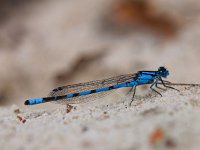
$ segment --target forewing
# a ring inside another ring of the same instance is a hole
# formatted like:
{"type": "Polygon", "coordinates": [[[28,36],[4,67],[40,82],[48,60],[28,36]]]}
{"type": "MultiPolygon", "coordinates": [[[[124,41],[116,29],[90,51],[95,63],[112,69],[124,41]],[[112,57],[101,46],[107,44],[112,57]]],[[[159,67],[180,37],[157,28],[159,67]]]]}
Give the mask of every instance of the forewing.
{"type": "MultiPolygon", "coordinates": [[[[121,75],[113,77],[106,79],[93,81],[82,83],[81,83],[70,85],[59,87],[55,89],[52,90],[49,94],[50,98],[52,96],[58,96],[65,95],[69,93],[77,93],[88,90],[93,90],[104,87],[107,87],[121,83],[130,81],[134,80],[135,76],[135,74],[128,74],[126,75],[121,75]]],[[[69,99],[65,99],[56,101],[56,103],[65,104],[69,104],[86,102],[89,101],[94,100],[94,99],[103,97],[111,93],[112,90],[108,91],[106,91],[98,93],[95,93],[87,95],[75,97],[73,97],[69,99]]]]}

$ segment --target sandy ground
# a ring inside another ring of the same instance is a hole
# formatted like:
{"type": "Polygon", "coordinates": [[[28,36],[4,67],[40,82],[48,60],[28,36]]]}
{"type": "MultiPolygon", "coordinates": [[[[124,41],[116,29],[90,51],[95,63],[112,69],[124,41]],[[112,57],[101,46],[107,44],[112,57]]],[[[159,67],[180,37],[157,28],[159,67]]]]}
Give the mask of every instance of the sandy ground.
{"type": "MultiPolygon", "coordinates": [[[[200,149],[200,121],[199,117],[200,105],[200,90],[199,86],[193,87],[175,86],[181,91],[168,90],[163,93],[163,98],[144,87],[137,91],[137,97],[130,108],[127,104],[131,98],[117,91],[107,97],[85,104],[79,104],[67,114],[65,106],[50,103],[33,106],[24,106],[24,101],[29,98],[46,96],[54,87],[106,78],[121,74],[135,73],[140,70],[155,70],[160,66],[166,66],[170,72],[169,81],[179,83],[200,83],[200,50],[200,20],[200,2],[193,0],[152,0],[152,6],[146,2],[144,6],[137,2],[130,7],[125,4],[118,3],[114,0],[78,0],[74,1],[66,0],[31,1],[30,3],[20,0],[19,5],[10,7],[5,12],[1,9],[8,0],[3,0],[0,4],[0,28],[0,137],[0,150],[49,149],[83,149],[138,150],[161,149],[196,150],[200,149]],[[117,9],[112,12],[112,8],[117,9]],[[111,18],[111,22],[107,21],[111,18]]],[[[15,4],[17,0],[10,3],[15,4]]]]}
{"type": "Polygon", "coordinates": [[[200,124],[199,116],[200,110],[200,104],[199,100],[200,96],[200,87],[177,87],[181,91],[168,90],[163,93],[163,97],[157,96],[153,94],[145,97],[137,97],[130,108],[126,106],[126,105],[130,98],[126,97],[126,100],[122,98],[117,102],[110,103],[100,100],[90,103],[82,105],[77,105],[77,109],[67,113],[65,108],[47,109],[39,110],[19,109],[15,106],[10,107],[9,109],[1,108],[0,113],[1,117],[0,122],[0,132],[1,142],[0,140],[1,149],[15,149],[19,150],[28,149],[92,149],[134,150],[143,149],[141,150],[152,149],[171,149],[186,150],[199,149],[200,132],[199,128],[200,124]],[[16,114],[22,117],[22,120],[16,118],[16,114]]]}

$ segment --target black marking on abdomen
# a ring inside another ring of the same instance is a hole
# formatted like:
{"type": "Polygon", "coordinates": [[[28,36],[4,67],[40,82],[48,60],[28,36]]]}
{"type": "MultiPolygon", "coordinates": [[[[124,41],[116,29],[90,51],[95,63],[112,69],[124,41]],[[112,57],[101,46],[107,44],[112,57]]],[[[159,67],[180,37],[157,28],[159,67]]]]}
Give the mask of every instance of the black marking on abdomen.
{"type": "Polygon", "coordinates": [[[91,93],[96,93],[96,90],[90,90],[92,91],[89,93],[93,94],[91,93]]]}
{"type": "Polygon", "coordinates": [[[109,89],[110,90],[114,89],[114,86],[110,86],[109,89]]]}
{"type": "Polygon", "coordinates": [[[66,98],[66,95],[62,95],[64,96],[59,96],[51,97],[47,97],[43,98],[44,102],[48,102],[52,101],[66,98]]]}
{"type": "Polygon", "coordinates": [[[72,97],[76,97],[79,96],[79,93],[74,93],[72,97]]]}

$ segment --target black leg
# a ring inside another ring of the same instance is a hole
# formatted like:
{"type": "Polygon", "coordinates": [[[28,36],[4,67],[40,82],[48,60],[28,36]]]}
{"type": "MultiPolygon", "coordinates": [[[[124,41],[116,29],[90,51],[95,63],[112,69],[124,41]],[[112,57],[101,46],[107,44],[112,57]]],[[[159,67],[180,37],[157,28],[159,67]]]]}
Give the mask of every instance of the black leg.
{"type": "Polygon", "coordinates": [[[162,83],[164,87],[169,88],[170,88],[179,92],[179,90],[173,87],[167,86],[165,84],[163,80],[162,79],[161,77],[160,80],[162,83]]]}
{"type": "Polygon", "coordinates": [[[130,94],[133,90],[134,86],[132,86],[130,90],[129,90],[127,94],[130,94]]]}
{"type": "Polygon", "coordinates": [[[170,83],[172,82],[165,80],[161,80],[165,83],[170,83]]]}
{"type": "Polygon", "coordinates": [[[155,90],[153,87],[157,82],[156,80],[153,84],[151,84],[150,88],[155,92],[161,96],[162,98],[162,94],[155,90]]]}
{"type": "Polygon", "coordinates": [[[155,83],[155,87],[164,91],[167,89],[164,89],[158,86],[158,83],[155,83]]]}
{"type": "MultiPolygon", "coordinates": [[[[171,84],[171,82],[166,80],[162,80],[163,82],[167,84],[171,84]]],[[[164,84],[162,82],[156,82],[159,84],[164,84]]],[[[161,80],[159,77],[159,81],[161,80]]]]}
{"type": "Polygon", "coordinates": [[[133,102],[136,90],[136,86],[134,86],[130,89],[129,94],[132,90],[133,92],[133,94],[131,102],[129,104],[130,107],[132,103],[133,102]]]}

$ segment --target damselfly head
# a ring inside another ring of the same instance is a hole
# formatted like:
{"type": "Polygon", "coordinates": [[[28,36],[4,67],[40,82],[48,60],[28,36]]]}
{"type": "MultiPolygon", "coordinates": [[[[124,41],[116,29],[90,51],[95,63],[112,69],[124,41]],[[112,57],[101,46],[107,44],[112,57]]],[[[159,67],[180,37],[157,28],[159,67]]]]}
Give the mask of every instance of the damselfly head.
{"type": "Polygon", "coordinates": [[[158,70],[158,74],[162,77],[166,78],[169,74],[169,72],[166,68],[162,66],[163,67],[159,67],[158,70]]]}

